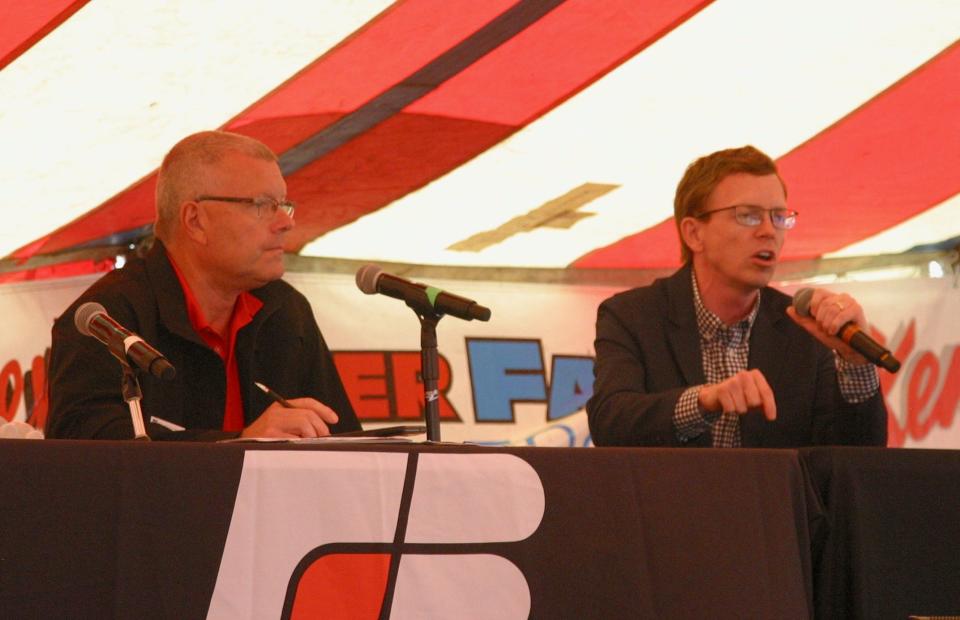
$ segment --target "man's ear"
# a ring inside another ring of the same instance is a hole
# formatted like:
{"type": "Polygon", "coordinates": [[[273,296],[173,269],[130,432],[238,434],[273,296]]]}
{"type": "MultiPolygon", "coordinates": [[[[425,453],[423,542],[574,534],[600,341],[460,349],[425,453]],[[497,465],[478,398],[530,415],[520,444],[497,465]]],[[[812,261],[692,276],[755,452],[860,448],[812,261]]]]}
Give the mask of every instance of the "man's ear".
{"type": "Polygon", "coordinates": [[[181,228],[187,237],[197,243],[202,244],[206,244],[208,239],[208,231],[211,225],[207,212],[197,202],[191,201],[180,204],[179,216],[181,228]]]}
{"type": "Polygon", "coordinates": [[[703,247],[702,234],[702,222],[696,218],[690,217],[684,217],[680,223],[680,233],[683,240],[690,250],[695,253],[702,251],[703,247]]]}

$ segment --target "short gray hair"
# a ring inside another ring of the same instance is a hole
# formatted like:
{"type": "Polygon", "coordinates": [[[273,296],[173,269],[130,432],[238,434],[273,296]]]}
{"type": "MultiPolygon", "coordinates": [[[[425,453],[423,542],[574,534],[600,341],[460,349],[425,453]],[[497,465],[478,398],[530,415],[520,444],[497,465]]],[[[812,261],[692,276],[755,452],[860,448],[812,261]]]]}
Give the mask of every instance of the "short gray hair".
{"type": "Polygon", "coordinates": [[[228,153],[239,153],[270,162],[278,162],[277,157],[265,144],[251,137],[224,131],[203,131],[186,137],[177,143],[166,155],[159,169],[156,191],[156,219],[154,229],[155,237],[168,241],[178,221],[180,204],[193,198],[192,194],[201,183],[206,168],[217,163],[228,153]]]}

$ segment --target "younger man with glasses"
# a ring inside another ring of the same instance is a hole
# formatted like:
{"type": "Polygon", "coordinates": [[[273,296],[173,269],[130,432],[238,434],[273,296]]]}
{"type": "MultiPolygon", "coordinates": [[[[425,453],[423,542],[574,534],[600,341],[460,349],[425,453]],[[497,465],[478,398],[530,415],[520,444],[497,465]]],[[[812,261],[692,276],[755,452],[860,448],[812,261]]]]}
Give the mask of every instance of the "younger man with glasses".
{"type": "Polygon", "coordinates": [[[810,317],[799,317],[791,306],[791,298],[768,286],[788,230],[796,224],[798,214],[787,207],[786,188],[772,159],[755,148],[749,146],[715,152],[692,163],[677,187],[674,211],[685,265],[671,277],[610,297],[598,309],[594,393],[587,406],[590,429],[596,445],[751,447],[784,447],[826,444],[885,445],[887,419],[875,367],[834,335],[849,320],[867,328],[863,309],[851,296],[816,289],[810,303],[810,317]]]}
{"type": "Polygon", "coordinates": [[[102,304],[110,316],[160,351],[177,369],[172,382],[141,374],[142,404],[148,434],[155,439],[218,439],[228,437],[313,437],[360,428],[307,299],[282,280],[284,236],[293,228],[294,205],[286,200],[286,185],[274,154],[262,143],[241,135],[224,132],[200,132],[181,140],[166,156],[158,173],[156,241],[143,260],[133,260],[97,281],[54,323],[49,373],[50,407],[46,431],[48,437],[126,439],[135,435],[128,409],[121,397],[120,366],[100,342],[80,334],[74,324],[75,310],[90,300],[102,304]],[[288,407],[276,403],[254,385],[258,381],[286,397],[288,407]]]}

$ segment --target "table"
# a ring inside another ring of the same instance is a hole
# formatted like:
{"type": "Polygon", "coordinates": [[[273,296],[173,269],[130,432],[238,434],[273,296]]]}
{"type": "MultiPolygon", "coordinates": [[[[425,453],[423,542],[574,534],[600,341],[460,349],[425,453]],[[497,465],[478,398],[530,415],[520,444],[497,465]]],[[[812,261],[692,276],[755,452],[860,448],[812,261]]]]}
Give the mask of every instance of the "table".
{"type": "Polygon", "coordinates": [[[951,587],[959,567],[960,452],[871,449],[741,450],[501,448],[455,445],[337,443],[316,445],[44,441],[0,441],[0,604],[4,617],[375,617],[620,618],[657,617],[905,617],[905,613],[957,613],[958,596],[951,587]]]}
{"type": "Polygon", "coordinates": [[[830,522],[813,537],[819,556],[815,572],[816,612],[817,618],[906,618],[910,616],[960,616],[960,451],[863,448],[818,448],[800,450],[801,461],[830,522]]]}

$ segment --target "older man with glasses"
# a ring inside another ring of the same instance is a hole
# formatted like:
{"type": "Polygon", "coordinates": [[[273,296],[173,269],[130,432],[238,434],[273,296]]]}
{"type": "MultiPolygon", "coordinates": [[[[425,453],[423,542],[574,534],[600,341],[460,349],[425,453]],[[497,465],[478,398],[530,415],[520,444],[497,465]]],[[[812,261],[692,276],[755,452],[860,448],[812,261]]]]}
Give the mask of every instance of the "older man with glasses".
{"type": "Polygon", "coordinates": [[[672,276],[610,297],[598,309],[594,393],[587,406],[590,429],[596,445],[700,446],[715,447],[787,447],[828,444],[885,445],[887,420],[875,367],[835,335],[848,321],[867,328],[863,310],[852,297],[816,288],[810,301],[810,317],[797,316],[787,295],[769,287],[788,230],[797,224],[798,213],[787,208],[786,188],[772,159],[752,146],[720,151],[701,158],[690,165],[677,188],[674,207],[684,266],[672,276]]]}
{"type": "Polygon", "coordinates": [[[173,147],[160,166],[157,184],[156,242],[143,259],[135,259],[97,281],[54,323],[49,374],[50,409],[46,428],[48,437],[121,439],[134,437],[134,424],[122,398],[119,366],[104,346],[78,332],[74,324],[75,310],[86,302],[97,302],[120,324],[141,336],[175,365],[176,377],[166,382],[149,375],[140,377],[147,434],[154,439],[220,439],[230,437],[316,437],[360,428],[307,299],[282,280],[285,235],[294,227],[294,205],[286,198],[286,186],[275,155],[261,142],[237,134],[210,131],[191,135],[173,147]],[[260,383],[287,397],[281,405],[255,386],[260,383]]]}

